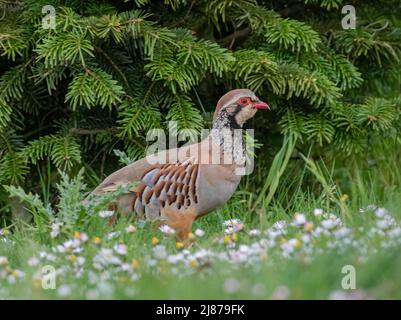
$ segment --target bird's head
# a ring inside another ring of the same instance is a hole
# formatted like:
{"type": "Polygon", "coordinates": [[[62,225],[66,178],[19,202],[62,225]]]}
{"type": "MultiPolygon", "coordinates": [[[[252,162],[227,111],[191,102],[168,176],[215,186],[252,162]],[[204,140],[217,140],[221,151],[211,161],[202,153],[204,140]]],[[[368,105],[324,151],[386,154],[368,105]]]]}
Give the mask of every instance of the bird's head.
{"type": "Polygon", "coordinates": [[[234,122],[233,124],[242,127],[245,122],[254,116],[259,109],[266,109],[270,110],[268,104],[260,100],[255,94],[255,93],[248,89],[236,89],[230,91],[221,97],[218,102],[216,108],[213,119],[214,122],[219,118],[225,117],[234,122]]]}

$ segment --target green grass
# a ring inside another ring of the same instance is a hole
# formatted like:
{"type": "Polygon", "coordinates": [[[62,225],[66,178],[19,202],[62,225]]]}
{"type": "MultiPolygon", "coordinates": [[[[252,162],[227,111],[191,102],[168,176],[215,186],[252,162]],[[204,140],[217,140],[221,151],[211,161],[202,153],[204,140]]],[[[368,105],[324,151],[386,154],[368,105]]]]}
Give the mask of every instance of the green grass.
{"type": "Polygon", "coordinates": [[[20,189],[8,189],[12,194],[24,199],[34,218],[33,223],[17,222],[3,230],[10,230],[0,237],[0,255],[8,259],[0,267],[0,298],[62,299],[66,298],[161,299],[326,299],[340,296],[346,298],[401,299],[401,249],[400,211],[401,192],[396,183],[399,172],[392,167],[394,159],[390,158],[369,169],[367,175],[362,166],[341,174],[328,169],[320,162],[314,162],[306,158],[303,167],[293,176],[296,167],[288,166],[279,184],[271,182],[277,190],[274,197],[249,192],[250,181],[245,179],[242,187],[226,206],[195,222],[192,230],[201,229],[206,233],[201,237],[195,237],[191,245],[185,248],[177,248],[174,236],[162,233],[153,222],[137,222],[122,218],[113,227],[107,227],[107,220],[98,216],[106,200],[93,199],[86,208],[81,202],[85,189],[82,172],[72,180],[64,175],[59,185],[61,200],[56,211],[45,205],[40,199],[26,194],[20,189]],[[44,290],[41,285],[41,270],[44,265],[53,265],[58,271],[55,290],[44,290]],[[342,267],[352,264],[356,273],[356,290],[344,290],[342,267]],[[224,220],[239,218],[245,227],[233,235],[224,236],[224,220]],[[65,242],[81,236],[77,251],[57,252],[65,242]],[[57,237],[50,237],[51,227],[56,219],[64,223],[57,237]],[[302,213],[308,225],[293,226],[296,212],[302,213]],[[274,224],[281,220],[287,221],[286,233],[278,234],[274,224]],[[116,247],[119,243],[126,246],[127,254],[118,254],[116,247]],[[359,209],[374,204],[387,210],[371,208],[362,213],[359,209]],[[305,188],[303,184],[308,177],[315,189],[305,188]],[[321,208],[325,214],[315,217],[314,208],[321,208]],[[130,233],[126,229],[131,223],[137,230],[130,233]],[[261,230],[261,235],[252,235],[254,229],[261,230]],[[109,235],[115,231],[119,234],[110,240],[109,235]],[[180,255],[184,256],[179,262],[173,263],[180,255]],[[100,238],[100,243],[93,242],[95,237],[100,238]],[[88,240],[81,240],[84,232],[88,240]],[[44,252],[55,257],[44,257],[44,252]],[[153,244],[155,236],[160,243],[153,244]],[[341,180],[338,176],[349,177],[341,180]],[[82,259],[82,266],[77,266],[82,259]]]}

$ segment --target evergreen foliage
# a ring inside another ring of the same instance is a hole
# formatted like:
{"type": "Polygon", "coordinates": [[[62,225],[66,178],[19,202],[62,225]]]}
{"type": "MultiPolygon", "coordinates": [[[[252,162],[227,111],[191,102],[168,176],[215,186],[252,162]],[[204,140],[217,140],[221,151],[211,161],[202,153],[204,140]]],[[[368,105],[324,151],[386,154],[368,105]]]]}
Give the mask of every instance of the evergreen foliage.
{"type": "Polygon", "coordinates": [[[82,165],[102,173],[116,169],[117,164],[113,151],[119,149],[127,159],[136,159],[144,154],[147,144],[145,139],[147,130],[166,126],[167,121],[176,121],[178,128],[198,132],[209,122],[217,99],[228,90],[240,87],[250,88],[271,105],[273,113],[258,115],[253,124],[258,135],[271,137],[258,152],[279,149],[282,140],[274,138],[284,134],[297,136],[297,148],[336,159],[362,156],[384,141],[399,143],[401,70],[401,4],[398,0],[353,1],[357,14],[357,29],[344,31],[341,26],[341,7],[347,3],[341,0],[268,1],[260,0],[182,0],[84,1],[64,0],[53,1],[56,11],[56,29],[44,29],[42,25],[42,7],[49,2],[44,0],[8,1],[0,0],[0,7],[6,12],[0,23],[0,182],[39,189],[34,177],[42,174],[48,164],[65,171],[78,170],[82,165]]]}

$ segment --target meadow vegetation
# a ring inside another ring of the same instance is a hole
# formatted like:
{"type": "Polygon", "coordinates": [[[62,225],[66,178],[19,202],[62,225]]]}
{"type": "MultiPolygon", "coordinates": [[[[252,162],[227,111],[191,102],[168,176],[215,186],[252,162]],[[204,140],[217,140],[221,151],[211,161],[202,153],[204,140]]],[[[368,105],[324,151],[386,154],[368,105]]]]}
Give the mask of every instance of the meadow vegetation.
{"type": "Polygon", "coordinates": [[[401,187],[400,145],[401,83],[401,4],[399,0],[352,1],[357,13],[357,29],[343,29],[341,9],[346,3],[341,0],[267,1],[261,0],[214,0],[52,1],[56,13],[55,28],[44,28],[42,7],[48,4],[46,0],[0,1],[0,7],[5,13],[0,26],[0,298],[161,299],[249,298],[262,299],[401,299],[401,187]],[[166,128],[169,121],[175,121],[179,130],[190,130],[194,135],[210,125],[216,101],[228,90],[242,87],[251,89],[273,109],[268,113],[259,112],[248,126],[255,129],[255,168],[252,174],[243,178],[237,192],[225,206],[195,222],[189,245],[177,241],[172,231],[151,221],[140,221],[126,217],[109,227],[108,221],[115,213],[107,210],[106,204],[124,190],[83,202],[88,193],[110,173],[144,155],[149,145],[145,135],[152,128],[166,128]],[[355,269],[355,289],[344,289],[345,265],[355,269]],[[53,285],[49,273],[56,272],[55,289],[43,289],[53,285]]]}

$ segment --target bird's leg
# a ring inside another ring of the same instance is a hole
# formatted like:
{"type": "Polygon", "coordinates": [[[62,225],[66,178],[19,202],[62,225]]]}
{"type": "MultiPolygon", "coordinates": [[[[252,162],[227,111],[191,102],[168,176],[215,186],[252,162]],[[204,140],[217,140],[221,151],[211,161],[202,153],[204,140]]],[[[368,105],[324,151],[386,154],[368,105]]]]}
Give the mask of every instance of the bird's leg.
{"type": "Polygon", "coordinates": [[[113,227],[118,218],[118,214],[114,214],[108,221],[107,226],[109,228],[113,227]]]}
{"type": "Polygon", "coordinates": [[[133,207],[134,201],[135,199],[133,194],[129,193],[120,197],[118,200],[109,204],[108,209],[114,211],[114,215],[109,219],[107,226],[111,228],[120,217],[128,217],[132,215],[133,211],[133,207]]]}
{"type": "Polygon", "coordinates": [[[167,219],[166,224],[171,228],[175,229],[177,237],[180,241],[187,241],[188,237],[192,230],[192,225],[197,215],[192,208],[189,208],[185,211],[181,213],[174,209],[170,207],[165,207],[162,213],[167,219]]]}
{"type": "Polygon", "coordinates": [[[108,205],[107,209],[111,211],[114,211],[114,213],[109,219],[107,224],[107,228],[112,228],[110,227],[114,226],[114,225],[118,218],[117,205],[117,203],[113,202],[108,205]]]}

